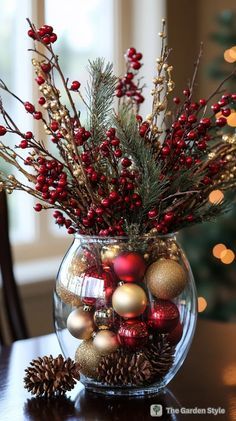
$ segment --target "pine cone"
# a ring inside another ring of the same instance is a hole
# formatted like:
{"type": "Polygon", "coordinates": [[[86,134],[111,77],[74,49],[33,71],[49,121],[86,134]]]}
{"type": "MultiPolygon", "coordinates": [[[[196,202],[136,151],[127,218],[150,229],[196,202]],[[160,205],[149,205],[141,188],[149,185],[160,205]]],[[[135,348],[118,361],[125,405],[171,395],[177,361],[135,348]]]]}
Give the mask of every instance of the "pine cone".
{"type": "Polygon", "coordinates": [[[142,352],[131,353],[123,348],[121,348],[116,351],[106,356],[103,356],[101,360],[97,369],[98,375],[98,381],[111,385],[141,385],[149,382],[153,375],[152,367],[149,361],[142,352]]]}
{"type": "Polygon", "coordinates": [[[52,355],[41,358],[35,359],[30,362],[31,367],[29,367],[25,370],[26,374],[24,378],[25,388],[33,394],[37,396],[44,396],[49,397],[57,395],[63,395],[67,391],[71,390],[80,378],[78,365],[69,358],[65,360],[61,354],[57,358],[53,358],[52,355]]]}
{"type": "Polygon", "coordinates": [[[150,344],[150,346],[144,350],[144,354],[151,364],[153,371],[153,379],[157,379],[164,376],[169,370],[173,364],[174,358],[175,348],[170,345],[165,336],[162,336],[158,342],[150,344]]]}

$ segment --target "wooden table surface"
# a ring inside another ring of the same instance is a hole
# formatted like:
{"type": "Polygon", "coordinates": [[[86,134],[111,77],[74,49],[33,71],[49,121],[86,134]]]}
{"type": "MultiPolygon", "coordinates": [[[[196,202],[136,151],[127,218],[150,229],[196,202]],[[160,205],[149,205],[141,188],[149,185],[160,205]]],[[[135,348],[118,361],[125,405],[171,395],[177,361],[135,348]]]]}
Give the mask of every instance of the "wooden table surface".
{"type": "Polygon", "coordinates": [[[85,391],[82,385],[78,383],[75,389],[67,397],[54,400],[37,399],[32,397],[23,387],[24,370],[32,358],[52,353],[55,357],[60,351],[55,334],[15,342],[11,347],[3,348],[0,357],[0,421],[9,421],[35,420],[40,421],[71,421],[75,420],[88,421],[134,421],[161,419],[150,417],[150,404],[162,404],[165,412],[165,407],[179,409],[179,414],[164,414],[163,420],[183,420],[187,421],[198,418],[213,420],[217,419],[224,420],[236,420],[236,324],[229,324],[200,320],[198,324],[197,331],[187,359],[175,378],[170,384],[168,389],[155,397],[134,399],[120,398],[105,398],[85,391]],[[181,413],[195,407],[212,412],[211,407],[226,414],[191,415],[181,413]]]}

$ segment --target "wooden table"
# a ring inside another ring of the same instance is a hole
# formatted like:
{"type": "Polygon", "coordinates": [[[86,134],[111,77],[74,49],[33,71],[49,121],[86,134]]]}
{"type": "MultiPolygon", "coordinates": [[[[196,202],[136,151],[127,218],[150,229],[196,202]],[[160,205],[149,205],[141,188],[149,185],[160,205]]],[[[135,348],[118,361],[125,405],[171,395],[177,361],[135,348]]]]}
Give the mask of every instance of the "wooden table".
{"type": "Polygon", "coordinates": [[[168,390],[155,397],[134,399],[106,398],[86,392],[80,382],[68,397],[49,401],[42,399],[33,398],[23,387],[22,381],[25,369],[31,359],[40,356],[47,355],[51,353],[56,356],[60,351],[55,335],[50,335],[16,342],[10,347],[2,349],[0,360],[0,421],[9,421],[34,420],[41,421],[71,421],[75,420],[86,421],[111,421],[120,420],[136,421],[161,419],[150,417],[150,404],[161,404],[166,407],[179,409],[179,414],[165,414],[163,420],[183,420],[187,421],[198,418],[200,416],[183,414],[184,408],[222,408],[221,412],[225,410],[225,414],[211,415],[201,415],[203,419],[236,420],[236,324],[226,324],[199,320],[196,335],[188,357],[182,368],[170,385],[168,390]]]}

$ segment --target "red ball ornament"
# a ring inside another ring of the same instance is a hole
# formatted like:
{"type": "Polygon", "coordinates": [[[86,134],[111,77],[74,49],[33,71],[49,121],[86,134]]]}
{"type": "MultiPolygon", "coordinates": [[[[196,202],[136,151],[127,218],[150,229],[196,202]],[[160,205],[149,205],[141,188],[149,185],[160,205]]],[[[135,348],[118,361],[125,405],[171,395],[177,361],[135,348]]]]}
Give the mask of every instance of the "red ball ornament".
{"type": "Polygon", "coordinates": [[[172,301],[159,299],[154,302],[154,306],[149,310],[147,323],[150,328],[158,330],[163,333],[171,332],[177,325],[179,321],[179,311],[177,307],[172,301]]]}
{"type": "Polygon", "coordinates": [[[121,345],[130,348],[138,348],[143,346],[147,343],[149,334],[147,328],[146,323],[136,319],[131,319],[133,320],[129,320],[122,323],[118,331],[118,339],[121,345]]]}
{"type": "Polygon", "coordinates": [[[146,269],[146,265],[143,257],[139,254],[135,252],[126,252],[116,257],[114,261],[114,270],[118,278],[126,282],[133,282],[141,280],[144,276],[145,271],[146,269]]]}
{"type": "Polygon", "coordinates": [[[170,333],[167,334],[167,341],[173,346],[177,345],[181,339],[183,334],[183,327],[181,323],[179,321],[177,325],[170,333]]]}

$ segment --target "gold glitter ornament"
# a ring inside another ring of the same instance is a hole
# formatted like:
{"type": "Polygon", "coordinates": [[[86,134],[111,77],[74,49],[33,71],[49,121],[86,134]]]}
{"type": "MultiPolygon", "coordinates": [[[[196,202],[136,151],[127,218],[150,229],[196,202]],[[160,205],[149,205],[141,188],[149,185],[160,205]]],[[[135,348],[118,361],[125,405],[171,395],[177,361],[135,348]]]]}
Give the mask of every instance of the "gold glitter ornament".
{"type": "Polygon", "coordinates": [[[99,329],[108,329],[113,326],[114,320],[114,312],[112,308],[112,307],[108,308],[102,308],[95,311],[94,316],[94,321],[96,325],[99,329]]]}
{"type": "Polygon", "coordinates": [[[86,259],[82,256],[75,256],[72,260],[70,265],[68,269],[68,272],[70,276],[79,276],[83,273],[84,273],[87,268],[87,266],[86,259]]]}
{"type": "Polygon", "coordinates": [[[186,286],[187,282],[187,275],[185,271],[179,263],[174,260],[168,259],[160,259],[152,264],[148,268],[145,276],[147,285],[150,291],[156,298],[169,300],[174,298],[180,294],[186,286]]]}
{"type": "Polygon", "coordinates": [[[95,328],[95,327],[93,319],[93,313],[88,311],[84,311],[83,307],[79,307],[79,308],[72,311],[69,315],[67,319],[67,327],[72,336],[73,336],[79,339],[90,339],[95,328]]]}
{"type": "Polygon", "coordinates": [[[75,361],[81,366],[80,371],[83,375],[96,379],[97,377],[97,368],[99,364],[102,357],[102,356],[94,346],[93,341],[91,338],[90,340],[86,340],[82,342],[80,346],[77,348],[75,356],[75,361]]]}
{"type": "Polygon", "coordinates": [[[94,346],[98,351],[101,355],[106,355],[112,352],[116,351],[119,346],[117,335],[113,332],[109,330],[100,330],[96,335],[93,341],[94,346]]]}
{"type": "Polygon", "coordinates": [[[125,318],[133,318],[137,317],[142,314],[145,310],[147,305],[147,297],[145,291],[139,286],[133,283],[134,284],[124,284],[118,287],[113,294],[112,299],[112,304],[114,309],[116,313],[125,318]]]}
{"type": "Polygon", "coordinates": [[[82,305],[82,302],[79,296],[69,290],[59,283],[57,283],[56,287],[56,291],[58,295],[65,304],[68,304],[74,307],[78,307],[82,305]]]}

